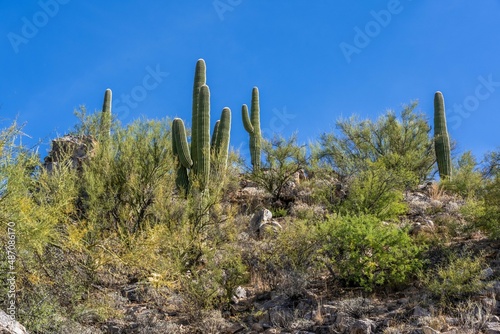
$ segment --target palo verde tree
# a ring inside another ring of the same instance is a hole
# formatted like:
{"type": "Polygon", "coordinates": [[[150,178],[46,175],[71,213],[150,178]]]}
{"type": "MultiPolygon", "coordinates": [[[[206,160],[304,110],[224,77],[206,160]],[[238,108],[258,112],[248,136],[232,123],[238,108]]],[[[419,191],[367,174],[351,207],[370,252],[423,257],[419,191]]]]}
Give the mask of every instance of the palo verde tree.
{"type": "Polygon", "coordinates": [[[369,120],[361,120],[354,116],[348,119],[342,119],[337,122],[338,133],[324,133],[320,139],[320,147],[314,156],[334,170],[340,180],[348,180],[355,175],[368,169],[371,163],[377,162],[383,164],[385,169],[403,171],[408,172],[407,186],[413,186],[427,179],[433,168],[435,160],[433,141],[429,134],[430,127],[424,115],[415,111],[418,103],[414,102],[409,105],[405,105],[399,117],[392,111],[389,111],[375,121],[369,120]]]}

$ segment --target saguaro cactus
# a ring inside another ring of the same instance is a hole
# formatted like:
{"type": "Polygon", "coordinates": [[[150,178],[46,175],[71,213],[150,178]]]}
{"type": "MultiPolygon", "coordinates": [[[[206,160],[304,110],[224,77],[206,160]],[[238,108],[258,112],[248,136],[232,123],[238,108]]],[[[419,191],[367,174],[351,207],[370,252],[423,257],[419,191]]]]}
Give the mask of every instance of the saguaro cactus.
{"type": "Polygon", "coordinates": [[[254,171],[258,171],[260,169],[261,157],[261,140],[260,117],[259,92],[257,87],[254,87],[252,91],[251,110],[251,115],[249,118],[248,111],[248,107],[244,104],[242,107],[242,115],[243,123],[245,130],[249,133],[250,137],[250,147],[251,161],[254,171]]]}
{"type": "Polygon", "coordinates": [[[439,173],[441,179],[450,178],[452,177],[452,165],[450,149],[450,142],[447,129],[444,99],[442,93],[439,91],[435,93],[434,100],[434,132],[435,150],[439,173]]]}
{"type": "Polygon", "coordinates": [[[187,140],[185,128],[183,121],[179,118],[174,118],[172,125],[172,149],[174,157],[178,159],[176,182],[177,187],[184,190],[186,195],[189,188],[188,168],[191,168],[193,164],[190,154],[188,145],[187,140]]]}
{"type": "Polygon", "coordinates": [[[174,119],[172,126],[172,148],[174,156],[178,159],[178,163],[176,183],[179,188],[188,189],[190,185],[190,179],[195,178],[200,182],[200,190],[204,191],[207,187],[210,175],[211,161],[211,150],[214,155],[225,154],[221,156],[224,161],[227,161],[227,153],[229,145],[230,119],[230,109],[224,108],[220,121],[216,123],[212,140],[210,142],[210,92],[209,88],[205,83],[205,64],[202,58],[197,63],[195,73],[195,82],[193,96],[193,117],[192,122],[191,145],[189,149],[184,122],[179,118],[174,119]]]}
{"type": "MultiPolygon", "coordinates": [[[[206,84],[206,65],[204,59],[199,59],[196,64],[195,72],[193,89],[192,110],[192,117],[191,140],[191,156],[195,157],[197,151],[198,141],[198,124],[196,121],[198,118],[198,111],[200,88],[206,84]]],[[[197,163],[195,158],[193,169],[196,171],[197,163]]]]}
{"type": "MultiPolygon", "coordinates": [[[[197,165],[195,173],[199,178],[201,189],[205,189],[209,179],[210,171],[210,92],[207,85],[202,85],[199,93],[198,112],[198,118],[193,120],[193,124],[197,122],[196,153],[196,163],[197,165]]],[[[195,138],[193,134],[193,138],[195,138]]]]}
{"type": "Polygon", "coordinates": [[[112,97],[112,93],[111,89],[107,88],[104,95],[104,100],[102,109],[100,125],[100,131],[99,135],[103,138],[106,138],[110,136],[111,124],[111,111],[112,97]]]}

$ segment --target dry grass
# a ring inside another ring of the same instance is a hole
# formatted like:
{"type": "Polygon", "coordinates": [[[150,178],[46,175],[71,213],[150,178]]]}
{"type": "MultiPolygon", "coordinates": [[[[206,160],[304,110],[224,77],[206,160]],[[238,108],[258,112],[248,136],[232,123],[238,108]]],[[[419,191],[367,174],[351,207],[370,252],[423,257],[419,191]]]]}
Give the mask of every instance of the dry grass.
{"type": "Polygon", "coordinates": [[[431,186],[430,186],[428,190],[429,196],[432,200],[443,200],[443,198],[445,195],[444,187],[439,183],[433,182],[431,186]]]}

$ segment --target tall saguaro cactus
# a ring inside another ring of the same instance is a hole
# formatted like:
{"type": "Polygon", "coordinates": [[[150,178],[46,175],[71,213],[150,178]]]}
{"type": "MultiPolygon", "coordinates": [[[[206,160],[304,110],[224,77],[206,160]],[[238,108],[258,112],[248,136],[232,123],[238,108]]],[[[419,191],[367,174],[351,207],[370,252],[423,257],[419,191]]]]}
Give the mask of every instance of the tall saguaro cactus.
{"type": "MultiPolygon", "coordinates": [[[[199,177],[199,180],[201,184],[201,189],[206,189],[206,185],[208,184],[210,173],[210,92],[207,85],[202,85],[199,93],[198,112],[198,118],[193,120],[193,124],[197,122],[196,151],[196,160],[197,168],[195,172],[199,177]]],[[[193,134],[192,138],[195,138],[193,134]]]]}
{"type": "MultiPolygon", "coordinates": [[[[200,184],[200,189],[202,192],[207,189],[210,176],[211,164],[211,150],[215,156],[226,153],[222,157],[227,162],[227,155],[229,144],[230,120],[230,112],[229,108],[224,108],[221,118],[216,124],[212,140],[210,140],[210,92],[209,88],[205,83],[206,79],[205,74],[205,62],[201,58],[197,63],[195,73],[195,80],[193,96],[193,112],[191,142],[191,147],[189,147],[184,122],[179,118],[174,119],[172,125],[172,150],[174,155],[178,160],[176,184],[180,188],[187,190],[190,186],[190,179],[196,178],[200,184]]],[[[226,163],[221,167],[225,168],[226,163]]]]}
{"type": "Polygon", "coordinates": [[[104,100],[102,109],[100,125],[99,134],[102,138],[103,139],[109,137],[111,128],[111,111],[112,97],[112,93],[111,89],[107,88],[104,95],[104,100]]]}
{"type": "Polygon", "coordinates": [[[435,150],[439,173],[441,179],[450,178],[452,177],[452,165],[450,149],[450,142],[448,133],[446,120],[444,99],[442,93],[439,91],[435,93],[434,100],[434,132],[435,150]]]}
{"type": "Polygon", "coordinates": [[[261,157],[261,141],[260,116],[259,93],[258,88],[254,87],[252,91],[251,109],[251,113],[250,118],[248,112],[248,107],[244,104],[242,107],[242,115],[243,123],[245,130],[249,133],[250,137],[250,147],[251,161],[254,171],[258,171],[260,169],[261,157]]]}
{"type": "MultiPolygon", "coordinates": [[[[194,157],[197,151],[198,141],[198,123],[195,121],[198,119],[199,103],[200,88],[204,85],[206,85],[206,65],[204,59],[199,59],[196,64],[193,89],[192,111],[191,148],[191,156],[194,157]]],[[[194,169],[196,172],[197,165],[197,161],[194,161],[193,171],[194,169]]]]}

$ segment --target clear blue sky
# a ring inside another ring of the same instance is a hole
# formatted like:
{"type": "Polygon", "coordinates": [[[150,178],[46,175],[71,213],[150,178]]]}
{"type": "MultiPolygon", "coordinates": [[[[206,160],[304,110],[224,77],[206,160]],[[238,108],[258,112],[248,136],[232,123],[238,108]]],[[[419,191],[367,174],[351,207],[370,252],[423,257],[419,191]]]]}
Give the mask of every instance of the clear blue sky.
{"type": "Polygon", "coordinates": [[[485,152],[499,147],[500,98],[500,0],[452,1],[411,0],[355,1],[351,0],[317,1],[296,0],[278,1],[259,0],[127,1],[65,0],[42,0],[38,1],[2,1],[0,5],[1,31],[0,119],[27,122],[25,130],[36,141],[40,139],[46,144],[57,135],[66,133],[77,122],[72,110],[85,103],[89,111],[100,110],[105,89],[113,89],[114,112],[125,123],[142,116],[149,118],[181,117],[190,124],[192,86],[194,67],[198,58],[204,58],[207,64],[207,81],[211,90],[212,124],[226,105],[233,110],[232,146],[247,149],[248,137],[242,126],[240,113],[241,105],[250,102],[252,86],[260,88],[262,127],[266,133],[279,132],[287,136],[298,130],[300,142],[317,139],[321,133],[333,130],[336,119],[356,113],[362,117],[375,118],[389,109],[400,110],[402,104],[418,99],[420,108],[432,122],[433,94],[437,89],[443,92],[447,108],[449,132],[458,145],[458,151],[472,150],[480,159],[485,152]]]}

